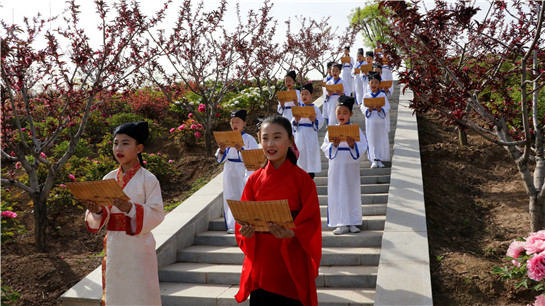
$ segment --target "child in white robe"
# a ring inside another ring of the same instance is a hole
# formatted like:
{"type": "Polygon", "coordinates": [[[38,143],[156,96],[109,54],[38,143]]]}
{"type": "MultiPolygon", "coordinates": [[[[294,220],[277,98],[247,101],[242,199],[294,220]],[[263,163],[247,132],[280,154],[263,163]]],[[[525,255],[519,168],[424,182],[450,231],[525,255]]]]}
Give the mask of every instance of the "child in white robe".
{"type": "MultiPolygon", "coordinates": [[[[356,142],[353,138],[348,137],[346,141],[341,142],[339,138],[335,138],[333,142],[329,142],[329,137],[327,132],[321,147],[325,155],[330,161],[328,172],[328,227],[337,227],[332,233],[338,235],[350,232],[355,233],[361,231],[357,226],[362,224],[360,169],[360,156],[364,155],[367,149],[367,141],[360,128],[359,135],[360,140],[356,142]]],[[[339,125],[343,125],[350,124],[350,117],[353,115],[352,108],[354,104],[354,98],[346,96],[342,96],[339,100],[339,104],[336,109],[336,114],[339,125]]]]}
{"type": "Polygon", "coordinates": [[[390,125],[389,116],[390,106],[389,101],[384,91],[379,89],[381,78],[379,72],[370,72],[368,76],[370,91],[365,94],[364,98],[370,98],[385,97],[385,105],[380,109],[369,109],[362,103],[361,110],[365,117],[366,136],[369,145],[368,152],[369,161],[371,162],[371,168],[384,167],[382,161],[386,161],[390,160],[389,143],[389,139],[388,134],[390,130],[390,125]]]}
{"type": "MultiPolygon", "coordinates": [[[[366,54],[366,59],[365,57],[366,64],[373,64],[374,62],[374,52],[372,51],[367,51],[366,54]]],[[[363,91],[363,95],[369,91],[368,82],[368,77],[367,79],[368,73],[367,71],[365,74],[364,72],[364,82],[363,91]]],[[[360,104],[361,105],[364,103],[360,104]]]]}
{"type": "Polygon", "coordinates": [[[350,96],[354,91],[353,84],[353,79],[352,70],[354,66],[354,62],[353,58],[349,55],[350,49],[347,45],[345,48],[344,46],[344,57],[349,57],[351,62],[347,63],[342,63],[342,78],[348,90],[348,94],[346,95],[350,96]]]}
{"type": "Polygon", "coordinates": [[[342,95],[350,96],[350,90],[344,80],[340,78],[341,68],[342,70],[342,64],[334,64],[331,70],[333,77],[330,81],[325,84],[329,85],[342,84],[343,86],[343,91],[339,93],[328,93],[328,97],[324,102],[324,117],[328,125],[336,125],[337,123],[336,117],[335,113],[338,99],[342,95]]]}
{"type": "Polygon", "coordinates": [[[301,118],[295,115],[292,123],[296,147],[298,148],[299,154],[297,165],[308,173],[314,180],[315,173],[321,172],[320,146],[318,136],[318,130],[323,126],[324,122],[323,117],[318,107],[312,103],[313,101],[312,97],[313,89],[312,83],[308,83],[301,88],[301,97],[303,102],[302,106],[313,107],[315,112],[315,116],[308,118],[301,118]]]}
{"type": "Polygon", "coordinates": [[[366,81],[366,77],[364,73],[360,70],[360,72],[356,74],[356,69],[362,69],[361,68],[361,66],[367,64],[367,63],[364,59],[363,49],[361,47],[359,50],[358,48],[357,60],[354,67],[354,73],[353,71],[354,77],[355,99],[357,104],[360,105],[362,104],[364,92],[364,81],[366,81]]]}
{"type": "Polygon", "coordinates": [[[250,135],[243,131],[246,121],[247,114],[246,110],[237,110],[231,112],[230,124],[233,131],[237,131],[241,132],[244,146],[228,147],[224,144],[220,144],[215,156],[219,164],[225,161],[223,175],[223,193],[224,215],[227,233],[234,234],[236,221],[233,216],[227,203],[227,200],[235,200],[240,201],[245,185],[247,179],[252,172],[247,171],[242,159],[240,151],[247,149],[259,149],[258,145],[255,139],[250,135]]]}
{"type": "MultiPolygon", "coordinates": [[[[328,62],[327,65],[327,71],[328,75],[323,79],[323,85],[324,85],[332,79],[333,79],[332,73],[331,70],[333,66],[336,63],[332,62],[328,62]]],[[[327,93],[328,94],[326,89],[325,86],[322,86],[323,96],[323,100],[325,101],[327,97],[327,93]]],[[[324,111],[325,113],[325,110],[324,111]]]]}
{"type": "Polygon", "coordinates": [[[296,90],[297,97],[297,101],[291,101],[283,103],[279,102],[277,110],[279,114],[286,118],[291,122],[293,118],[291,107],[293,106],[297,106],[302,103],[300,94],[300,90],[295,89],[296,81],[296,71],[289,71],[284,78],[284,83],[288,90],[296,90]]]}
{"type": "Polygon", "coordinates": [[[158,267],[155,246],[155,241],[151,231],[163,221],[164,217],[163,202],[159,182],[153,174],[141,166],[142,161],[140,154],[143,150],[143,146],[149,134],[147,121],[126,123],[117,127],[114,131],[113,151],[116,159],[120,164],[119,168],[107,174],[103,179],[115,179],[130,200],[114,199],[111,206],[100,206],[93,202],[84,203],[87,209],[85,216],[86,225],[90,232],[98,232],[102,226],[107,226],[107,234],[105,238],[105,249],[102,269],[103,273],[103,293],[102,302],[106,305],[161,305],[161,299],[158,276],[158,267]]]}

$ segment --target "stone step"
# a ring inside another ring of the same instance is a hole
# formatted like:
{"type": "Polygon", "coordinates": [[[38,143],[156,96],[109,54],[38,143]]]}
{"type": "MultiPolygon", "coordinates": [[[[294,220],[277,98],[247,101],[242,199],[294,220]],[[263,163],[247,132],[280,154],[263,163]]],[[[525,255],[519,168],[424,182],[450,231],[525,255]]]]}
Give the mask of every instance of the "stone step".
{"type": "MultiPolygon", "coordinates": [[[[343,235],[335,235],[330,231],[322,231],[322,247],[377,247],[381,246],[383,230],[368,230],[357,233],[350,233],[343,235]]],[[[207,231],[197,234],[194,238],[194,243],[198,245],[233,246],[237,246],[235,235],[226,233],[223,229],[222,231],[207,231]]]]}
{"type": "MultiPolygon", "coordinates": [[[[216,285],[185,283],[181,283],[161,282],[160,285],[162,297],[162,306],[193,305],[215,306],[217,305],[230,306],[249,305],[249,301],[238,304],[233,296],[238,292],[239,286],[235,285],[226,286],[224,285],[216,285]]],[[[375,290],[372,288],[332,288],[322,287],[317,289],[319,306],[374,305],[375,290]]]]}
{"type": "MultiPolygon", "coordinates": [[[[390,175],[391,173],[391,168],[387,167],[383,168],[377,168],[361,167],[360,170],[360,176],[371,176],[386,175],[390,175]]],[[[327,177],[327,168],[323,168],[322,172],[316,173],[316,177],[327,177]]]]}
{"type": "MultiPolygon", "coordinates": [[[[370,169],[371,163],[368,159],[366,155],[364,158],[365,159],[361,159],[360,166],[361,169],[370,169]]],[[[327,172],[327,170],[329,166],[329,161],[327,160],[322,160],[321,164],[322,172],[327,172]]],[[[383,161],[383,165],[384,164],[386,168],[391,168],[392,164],[391,161],[383,161]]]]}
{"type": "MultiPolygon", "coordinates": [[[[381,215],[385,215],[386,213],[387,208],[387,204],[364,204],[366,205],[362,205],[362,214],[365,216],[381,215]]],[[[321,205],[320,207],[320,211],[322,216],[326,216],[327,214],[327,209],[328,209],[327,205],[321,205]]]]}
{"type": "MultiPolygon", "coordinates": [[[[159,278],[160,282],[176,282],[204,284],[239,285],[242,266],[238,264],[220,264],[212,265],[205,263],[194,263],[178,262],[159,269],[159,278]]],[[[319,270],[319,274],[316,280],[317,287],[356,287],[367,288],[375,286],[378,267],[374,266],[363,266],[321,266],[319,270]]]]}
{"type": "MultiPolygon", "coordinates": [[[[235,264],[242,265],[244,257],[243,253],[238,246],[221,246],[199,245],[193,245],[177,252],[177,260],[181,262],[206,263],[211,264],[235,264]]],[[[320,264],[324,266],[339,265],[378,265],[380,254],[380,248],[376,247],[357,247],[353,248],[347,247],[324,247],[322,250],[322,256],[320,264]]]]}
{"type": "MultiPolygon", "coordinates": [[[[383,230],[385,221],[385,215],[367,215],[362,217],[362,225],[358,226],[361,230],[383,230]]],[[[225,226],[225,222],[223,217],[219,218],[209,221],[209,231],[221,231],[226,230],[225,226]]],[[[327,213],[322,216],[321,221],[322,231],[330,231],[336,228],[332,227],[328,227],[327,222],[327,213]]]]}
{"type": "MultiPolygon", "coordinates": [[[[363,184],[388,184],[390,181],[390,175],[379,175],[375,176],[361,176],[360,179],[360,183],[363,184]]],[[[327,186],[328,178],[326,177],[315,177],[314,180],[316,184],[316,186],[327,186]]]]}
{"type": "MultiPolygon", "coordinates": [[[[361,194],[373,194],[388,193],[389,189],[389,184],[361,184],[360,186],[361,194]]],[[[327,185],[323,186],[323,185],[318,186],[317,184],[317,191],[318,195],[327,195],[328,193],[328,187],[327,185]]]]}
{"type": "MultiPolygon", "coordinates": [[[[362,204],[383,204],[387,203],[388,199],[388,194],[386,193],[381,193],[379,194],[362,194],[361,198],[362,204]]],[[[327,195],[318,195],[320,205],[327,205],[327,195]]]]}

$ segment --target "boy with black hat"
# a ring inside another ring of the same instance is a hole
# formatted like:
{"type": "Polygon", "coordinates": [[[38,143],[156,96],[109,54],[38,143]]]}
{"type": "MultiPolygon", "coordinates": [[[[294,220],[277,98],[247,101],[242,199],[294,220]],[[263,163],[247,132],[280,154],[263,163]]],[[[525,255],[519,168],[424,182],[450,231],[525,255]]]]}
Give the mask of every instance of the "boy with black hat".
{"type": "Polygon", "coordinates": [[[371,163],[371,168],[384,167],[383,161],[388,161],[390,158],[388,134],[390,130],[390,121],[389,117],[390,105],[386,94],[379,88],[381,80],[380,72],[369,72],[368,79],[370,91],[365,94],[364,98],[370,98],[385,97],[385,105],[380,109],[370,109],[363,104],[361,106],[361,110],[366,119],[365,123],[366,135],[369,147],[368,149],[369,153],[368,156],[371,163]]]}
{"type": "Polygon", "coordinates": [[[240,132],[245,146],[236,145],[235,147],[228,147],[224,144],[219,144],[219,148],[216,153],[218,163],[225,162],[223,174],[223,193],[224,215],[227,233],[233,234],[235,230],[235,221],[226,200],[235,200],[240,201],[245,185],[246,180],[252,172],[247,171],[242,159],[240,151],[246,149],[259,149],[258,145],[254,137],[244,132],[244,128],[246,125],[247,110],[235,110],[231,112],[230,125],[233,131],[240,132]]]}
{"type": "Polygon", "coordinates": [[[308,83],[301,88],[301,97],[303,102],[302,106],[314,108],[315,116],[308,118],[301,118],[295,115],[292,123],[294,134],[294,140],[299,152],[299,156],[297,161],[297,165],[308,173],[313,179],[316,173],[322,172],[321,171],[320,146],[318,136],[318,130],[323,126],[324,122],[323,117],[318,106],[314,105],[312,97],[313,89],[312,83],[308,83]]]}
{"type": "Polygon", "coordinates": [[[139,304],[154,305],[161,305],[161,300],[158,276],[158,267],[155,246],[155,241],[151,231],[163,221],[164,217],[163,202],[159,182],[153,174],[142,166],[141,154],[149,134],[147,121],[125,123],[114,129],[113,152],[116,159],[120,164],[119,168],[107,174],[104,179],[115,179],[121,188],[131,200],[114,199],[111,206],[100,206],[94,202],[87,202],[83,203],[86,207],[85,219],[88,231],[94,233],[98,232],[103,226],[107,226],[107,233],[104,243],[105,249],[102,269],[103,273],[103,290],[102,303],[108,305],[135,305],[139,304]]]}
{"type": "Polygon", "coordinates": [[[332,85],[343,84],[343,92],[339,93],[328,93],[326,100],[324,100],[323,110],[324,118],[328,125],[336,125],[337,123],[335,112],[336,105],[340,95],[350,96],[350,90],[348,86],[344,80],[340,78],[340,74],[342,70],[342,64],[334,64],[331,70],[333,78],[325,84],[332,85]]]}
{"type": "Polygon", "coordinates": [[[302,102],[301,100],[300,91],[296,89],[296,72],[292,70],[288,72],[284,78],[284,83],[288,90],[295,90],[297,95],[297,101],[291,101],[283,103],[279,102],[277,111],[281,115],[286,118],[291,122],[293,117],[291,109],[292,106],[298,106],[302,102]]]}
{"type": "Polygon", "coordinates": [[[362,104],[364,91],[364,86],[366,87],[367,79],[365,73],[360,70],[360,72],[356,74],[356,69],[361,69],[361,66],[368,63],[365,61],[363,48],[358,49],[357,60],[355,65],[353,75],[354,73],[354,83],[355,99],[357,104],[360,105],[362,104]]]}
{"type": "MultiPolygon", "coordinates": [[[[325,84],[330,81],[333,77],[331,71],[331,69],[335,63],[336,62],[328,62],[327,65],[327,75],[323,80],[323,84],[325,84]]],[[[325,101],[327,97],[327,92],[325,86],[322,87],[323,95],[323,100],[325,101]]]]}
{"type": "MultiPolygon", "coordinates": [[[[357,226],[362,224],[361,197],[360,174],[360,156],[364,155],[367,149],[367,141],[360,128],[359,135],[360,140],[356,141],[348,136],[346,141],[341,142],[339,138],[335,138],[333,142],[329,142],[329,137],[327,132],[325,136],[323,144],[321,148],[325,155],[329,159],[328,180],[328,227],[337,227],[332,233],[336,235],[344,234],[350,232],[355,233],[361,231],[357,226]]],[[[355,101],[353,97],[341,96],[336,111],[336,115],[339,125],[350,125],[350,119],[353,114],[352,109],[355,101]]]]}

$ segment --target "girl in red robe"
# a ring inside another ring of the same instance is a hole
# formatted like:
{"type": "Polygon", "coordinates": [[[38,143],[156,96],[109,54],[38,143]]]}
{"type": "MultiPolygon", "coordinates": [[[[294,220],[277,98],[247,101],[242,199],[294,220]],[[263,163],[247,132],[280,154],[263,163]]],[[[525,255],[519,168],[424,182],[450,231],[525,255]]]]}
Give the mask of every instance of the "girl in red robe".
{"type": "Polygon", "coordinates": [[[321,256],[322,238],[319,205],[315,183],[306,172],[297,166],[297,159],[291,148],[294,144],[291,124],[286,118],[279,116],[265,118],[259,133],[263,151],[268,160],[264,166],[249,177],[242,196],[242,201],[263,201],[287,199],[294,219],[295,229],[287,229],[273,223],[269,224],[270,233],[255,232],[253,225],[236,225],[236,233],[237,243],[245,254],[239,290],[235,297],[239,303],[245,301],[250,295],[250,305],[318,305],[315,278],[317,277],[321,256]]]}

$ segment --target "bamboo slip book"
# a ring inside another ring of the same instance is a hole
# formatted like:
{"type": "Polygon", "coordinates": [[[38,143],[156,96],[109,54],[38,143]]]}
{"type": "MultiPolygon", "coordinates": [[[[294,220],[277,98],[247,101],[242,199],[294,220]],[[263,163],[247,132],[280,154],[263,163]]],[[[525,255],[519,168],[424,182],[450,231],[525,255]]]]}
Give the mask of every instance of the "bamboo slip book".
{"type": "Polygon", "coordinates": [[[367,73],[373,70],[373,66],[371,62],[370,64],[362,65],[361,64],[360,69],[363,71],[361,72],[367,73]]]}
{"type": "Polygon", "coordinates": [[[241,147],[244,146],[244,141],[243,141],[241,132],[235,131],[214,131],[213,133],[216,141],[218,145],[220,144],[224,144],[228,147],[235,147],[238,143],[241,147]]]}
{"type": "Polygon", "coordinates": [[[364,106],[370,109],[379,109],[385,106],[385,97],[378,97],[376,98],[364,98],[364,106]]]}
{"type": "Polygon", "coordinates": [[[381,82],[379,86],[380,89],[384,89],[384,90],[388,89],[392,86],[393,82],[392,80],[388,81],[381,81],[381,82]]]}
{"type": "Polygon", "coordinates": [[[77,200],[80,202],[92,201],[101,206],[108,206],[112,205],[114,199],[130,200],[130,198],[126,195],[118,184],[115,179],[109,179],[107,180],[102,180],[82,182],[68,183],[66,185],[77,200]]]}
{"type": "Polygon", "coordinates": [[[241,225],[250,224],[254,226],[256,232],[269,232],[268,222],[269,224],[271,222],[288,229],[294,229],[295,227],[289,206],[288,200],[264,201],[244,201],[226,200],[236,221],[241,225]]]}
{"type": "Polygon", "coordinates": [[[293,106],[292,109],[292,113],[294,117],[306,118],[315,117],[316,117],[316,115],[315,110],[313,106],[293,106]]]}
{"type": "Polygon", "coordinates": [[[248,171],[254,171],[258,170],[261,166],[265,162],[266,158],[264,154],[262,149],[254,149],[250,150],[244,150],[240,151],[242,156],[243,161],[245,166],[248,171]]]}
{"type": "Polygon", "coordinates": [[[343,84],[333,84],[331,85],[326,85],[326,91],[330,94],[339,94],[343,93],[344,87],[343,89],[343,84]]]}
{"type": "Polygon", "coordinates": [[[341,57],[341,63],[350,63],[350,57],[348,56],[344,57],[341,57]]]}
{"type": "Polygon", "coordinates": [[[291,90],[287,91],[283,91],[277,92],[278,101],[282,103],[289,102],[296,102],[298,101],[296,91],[294,90],[291,90]]]}
{"type": "Polygon", "coordinates": [[[339,138],[341,142],[346,141],[347,137],[350,137],[356,141],[360,141],[359,126],[358,124],[351,124],[349,125],[331,125],[327,126],[329,142],[334,142],[334,138],[339,138]]]}

